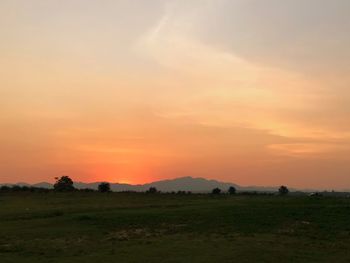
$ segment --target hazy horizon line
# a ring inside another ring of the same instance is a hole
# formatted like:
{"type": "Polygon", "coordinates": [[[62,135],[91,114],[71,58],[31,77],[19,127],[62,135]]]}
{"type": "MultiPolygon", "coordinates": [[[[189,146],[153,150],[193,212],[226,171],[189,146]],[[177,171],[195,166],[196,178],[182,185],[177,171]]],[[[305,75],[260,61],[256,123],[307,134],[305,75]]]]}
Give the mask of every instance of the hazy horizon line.
{"type": "MultiPolygon", "coordinates": [[[[215,179],[203,177],[193,176],[178,176],[180,177],[175,177],[167,179],[162,179],[148,182],[144,183],[138,183],[136,184],[132,183],[116,182],[112,182],[107,180],[95,181],[77,181],[73,179],[74,184],[93,184],[105,182],[112,184],[126,185],[135,186],[139,186],[150,185],[153,183],[168,181],[174,181],[180,179],[189,178],[194,179],[202,179],[208,181],[215,181],[222,184],[231,184],[239,188],[277,188],[282,185],[285,185],[293,191],[331,191],[346,192],[350,191],[350,188],[327,188],[309,187],[303,188],[305,187],[296,187],[292,185],[283,184],[277,185],[244,185],[238,184],[234,182],[222,181],[215,179]]],[[[0,186],[3,185],[13,185],[26,184],[31,186],[45,183],[53,185],[54,182],[47,181],[43,181],[30,183],[23,181],[19,181],[14,183],[6,182],[0,182],[0,186]]]]}

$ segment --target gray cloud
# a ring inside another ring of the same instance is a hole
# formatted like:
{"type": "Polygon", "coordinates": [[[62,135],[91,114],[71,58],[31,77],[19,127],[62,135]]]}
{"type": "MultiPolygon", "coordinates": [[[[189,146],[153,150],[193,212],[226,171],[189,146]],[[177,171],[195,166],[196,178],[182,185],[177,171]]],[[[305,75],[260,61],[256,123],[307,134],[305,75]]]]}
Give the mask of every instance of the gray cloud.
{"type": "Polygon", "coordinates": [[[274,66],[288,67],[294,70],[305,70],[309,72],[324,70],[348,70],[350,66],[350,36],[347,32],[350,32],[350,2],[346,0],[306,0],[268,0],[264,1],[256,0],[237,0],[235,1],[222,1],[203,19],[207,22],[198,29],[201,39],[222,48],[233,52],[255,62],[270,63],[274,66]]]}

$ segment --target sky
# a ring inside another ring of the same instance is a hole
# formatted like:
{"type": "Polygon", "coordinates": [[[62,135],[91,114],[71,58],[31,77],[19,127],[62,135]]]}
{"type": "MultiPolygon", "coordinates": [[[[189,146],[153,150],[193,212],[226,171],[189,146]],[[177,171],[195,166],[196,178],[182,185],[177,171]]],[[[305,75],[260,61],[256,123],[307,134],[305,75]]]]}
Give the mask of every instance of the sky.
{"type": "Polygon", "coordinates": [[[68,175],[76,181],[88,182],[105,181],[137,184],[184,176],[201,177],[245,185],[286,185],[299,188],[350,189],[350,0],[147,0],[1,0],[0,8],[0,182],[52,182],[56,176],[68,175]]]}

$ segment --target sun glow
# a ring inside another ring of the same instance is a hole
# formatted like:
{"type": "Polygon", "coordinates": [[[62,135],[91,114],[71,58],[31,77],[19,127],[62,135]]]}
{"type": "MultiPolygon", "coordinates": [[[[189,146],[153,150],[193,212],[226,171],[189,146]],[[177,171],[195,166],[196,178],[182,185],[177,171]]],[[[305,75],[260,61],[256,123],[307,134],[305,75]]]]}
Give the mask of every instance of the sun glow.
{"type": "Polygon", "coordinates": [[[92,182],[97,181],[140,183],[183,176],[199,176],[244,184],[284,184],[306,187],[350,187],[348,176],[350,172],[349,160],[350,144],[349,99],[349,16],[333,1],[326,1],[321,5],[306,4],[307,1],[268,1],[262,5],[243,0],[197,1],[106,1],[101,5],[94,1],[76,0],[73,5],[65,1],[14,1],[0,1],[1,35],[0,55],[4,63],[0,63],[0,182],[26,181],[32,183],[49,180],[64,173],[78,181],[92,182]],[[299,180],[294,174],[306,174],[299,180]]]}

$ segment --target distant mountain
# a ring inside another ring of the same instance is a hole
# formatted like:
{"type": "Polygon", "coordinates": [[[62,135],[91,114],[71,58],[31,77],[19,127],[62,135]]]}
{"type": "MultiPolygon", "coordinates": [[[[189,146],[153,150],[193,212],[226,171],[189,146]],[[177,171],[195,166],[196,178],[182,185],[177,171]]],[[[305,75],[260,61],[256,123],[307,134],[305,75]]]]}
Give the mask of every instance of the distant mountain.
{"type": "MultiPolygon", "coordinates": [[[[121,191],[146,191],[151,187],[155,187],[159,190],[163,192],[181,191],[202,192],[208,192],[217,187],[225,190],[232,186],[239,188],[239,186],[232,183],[225,183],[214,180],[208,180],[203,178],[183,177],[174,179],[158,181],[141,185],[122,184],[116,183],[111,183],[111,187],[112,191],[120,192],[121,191]]],[[[84,183],[78,182],[73,185],[79,189],[86,188],[97,189],[100,182],[90,183],[84,183]]]]}
{"type": "Polygon", "coordinates": [[[46,188],[50,189],[53,188],[53,184],[52,184],[45,182],[39,182],[41,183],[34,184],[31,186],[42,188],[46,188]]]}
{"type": "Polygon", "coordinates": [[[202,192],[207,192],[217,187],[223,190],[227,190],[231,186],[236,188],[240,188],[237,184],[221,182],[214,180],[209,180],[202,178],[185,177],[175,178],[177,179],[159,181],[148,184],[142,185],[147,189],[152,186],[157,188],[159,190],[167,192],[175,191],[179,191],[179,190],[183,191],[202,192]]]}
{"type": "MultiPolygon", "coordinates": [[[[269,192],[273,192],[277,191],[278,187],[262,187],[252,186],[244,187],[237,185],[233,183],[222,182],[215,180],[210,180],[203,178],[194,178],[189,176],[187,177],[182,177],[173,179],[157,181],[141,185],[122,184],[116,183],[111,183],[111,190],[116,192],[125,191],[137,191],[139,192],[148,190],[151,187],[155,187],[159,190],[163,192],[182,191],[190,191],[196,193],[205,192],[209,192],[213,189],[217,187],[225,191],[231,186],[235,187],[238,191],[252,191],[269,192]]],[[[89,188],[90,189],[98,189],[99,182],[87,183],[79,182],[75,182],[74,186],[79,189],[89,188]]],[[[46,182],[45,182],[34,184],[32,186],[51,189],[54,185],[46,182]]],[[[30,186],[29,184],[23,183],[18,183],[15,185],[22,185],[30,186]]],[[[5,185],[14,185],[12,184],[2,184],[5,185]]]]}
{"type": "Polygon", "coordinates": [[[15,184],[22,187],[24,186],[28,187],[32,185],[29,184],[24,182],[19,182],[15,184]]]}

